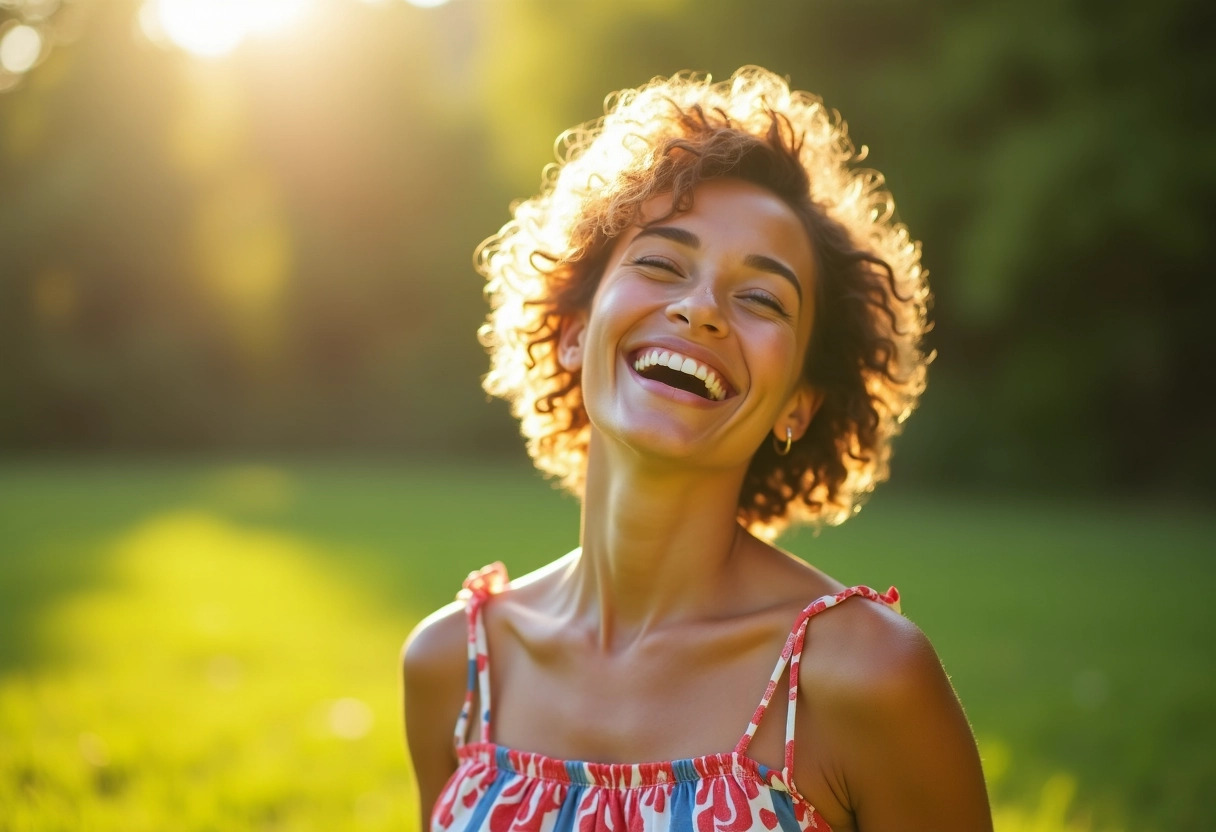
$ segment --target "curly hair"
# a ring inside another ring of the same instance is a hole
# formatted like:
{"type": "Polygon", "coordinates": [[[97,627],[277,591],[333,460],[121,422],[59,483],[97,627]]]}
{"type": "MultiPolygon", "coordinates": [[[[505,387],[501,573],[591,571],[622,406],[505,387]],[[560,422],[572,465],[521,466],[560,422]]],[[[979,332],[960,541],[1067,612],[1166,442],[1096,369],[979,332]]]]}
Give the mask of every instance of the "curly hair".
{"type": "Polygon", "coordinates": [[[918,244],[895,218],[893,201],[878,172],[854,166],[866,156],[850,142],[844,122],[817,97],[791,89],[783,79],[759,67],[742,67],[725,83],[687,72],[608,96],[605,117],[562,133],[557,142],[558,163],[545,168],[540,194],[515,205],[512,220],[477,249],[477,269],[486,276],[491,312],[479,333],[492,358],[483,388],[510,403],[536,466],[578,496],[583,491],[590,423],[582,401],[580,373],[562,369],[555,351],[564,321],[590,307],[615,238],[640,221],[642,205],[656,195],[671,195],[671,215],[690,209],[697,184],[714,178],[737,178],[762,186],[785,201],[806,227],[816,262],[814,320],[803,372],[807,381],[822,394],[822,403],[806,432],[783,457],[766,441],[753,456],[738,501],[738,520],[752,532],[771,539],[792,522],[838,524],[860,508],[863,499],[888,475],[891,442],[923,392],[929,357],[920,349],[930,300],[918,244]]]}

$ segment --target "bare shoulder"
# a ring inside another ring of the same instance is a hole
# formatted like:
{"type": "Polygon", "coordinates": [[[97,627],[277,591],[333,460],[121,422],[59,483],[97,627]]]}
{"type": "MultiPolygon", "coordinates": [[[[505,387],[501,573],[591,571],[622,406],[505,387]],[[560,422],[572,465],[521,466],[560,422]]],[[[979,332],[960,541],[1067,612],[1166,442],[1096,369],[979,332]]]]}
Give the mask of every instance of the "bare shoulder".
{"type": "Polygon", "coordinates": [[[402,684],[407,739],[416,769],[426,765],[426,760],[441,761],[441,767],[446,767],[450,761],[451,735],[463,703],[467,672],[467,641],[464,609],[460,603],[452,603],[430,615],[417,625],[408,637],[402,650],[402,684]]]}
{"type": "MultiPolygon", "coordinates": [[[[405,675],[433,681],[456,678],[462,690],[465,683],[467,668],[468,620],[464,601],[455,601],[441,608],[421,621],[409,635],[402,652],[405,675]]],[[[488,630],[493,628],[489,618],[499,618],[505,612],[528,607],[545,593],[577,554],[577,550],[495,590],[493,602],[484,607],[488,630]]]]}
{"type": "Polygon", "coordinates": [[[422,620],[409,635],[402,649],[402,662],[405,675],[434,681],[454,673],[458,680],[462,679],[466,661],[467,641],[467,619],[462,602],[452,602],[422,620]]]}
{"type": "MultiPolygon", "coordinates": [[[[839,828],[896,829],[980,830],[992,828],[986,792],[975,742],[961,706],[934,647],[916,625],[885,605],[857,597],[814,617],[810,622],[800,672],[800,708],[806,705],[807,718],[799,717],[799,732],[806,728],[816,746],[816,768],[830,770],[835,792],[848,796],[843,807],[851,814],[850,823],[838,822],[839,828]]],[[[798,762],[808,762],[800,753],[798,762]]]]}
{"type": "Polygon", "coordinates": [[[401,656],[403,704],[406,739],[417,786],[422,828],[428,828],[430,814],[443,786],[456,767],[453,733],[464,701],[464,690],[467,673],[467,632],[465,611],[461,603],[452,603],[430,615],[417,625],[406,640],[401,656]]]}
{"type": "Polygon", "coordinates": [[[813,617],[808,626],[806,646],[803,656],[802,674],[811,675],[821,693],[836,696],[847,702],[893,697],[897,700],[911,690],[925,685],[936,686],[946,679],[939,658],[928,638],[913,622],[883,603],[856,596],[813,617]]]}

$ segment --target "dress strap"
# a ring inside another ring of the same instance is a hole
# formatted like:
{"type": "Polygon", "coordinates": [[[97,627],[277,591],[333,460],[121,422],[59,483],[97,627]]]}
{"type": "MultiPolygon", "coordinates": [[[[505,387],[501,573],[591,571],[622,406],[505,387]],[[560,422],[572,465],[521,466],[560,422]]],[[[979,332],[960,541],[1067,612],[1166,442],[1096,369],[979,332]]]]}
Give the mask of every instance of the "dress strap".
{"type": "Polygon", "coordinates": [[[867,586],[854,586],[835,594],[822,596],[813,602],[798,615],[784,645],[764,694],[735,750],[737,754],[745,754],[765,714],[787,665],[789,669],[789,700],[785,734],[783,775],[788,781],[792,774],[794,759],[794,735],[800,662],[808,623],[813,616],[854,596],[864,597],[872,601],[883,603],[900,612],[899,594],[895,587],[890,587],[886,593],[880,593],[867,586]]]}
{"type": "Polygon", "coordinates": [[[509,581],[505,567],[501,562],[496,562],[477,571],[470,573],[457,597],[465,601],[468,630],[468,670],[465,700],[455,728],[454,742],[457,749],[467,742],[468,727],[476,697],[481,713],[479,742],[489,742],[491,734],[491,702],[489,670],[489,661],[484,623],[481,613],[486,601],[503,590],[509,581]]]}

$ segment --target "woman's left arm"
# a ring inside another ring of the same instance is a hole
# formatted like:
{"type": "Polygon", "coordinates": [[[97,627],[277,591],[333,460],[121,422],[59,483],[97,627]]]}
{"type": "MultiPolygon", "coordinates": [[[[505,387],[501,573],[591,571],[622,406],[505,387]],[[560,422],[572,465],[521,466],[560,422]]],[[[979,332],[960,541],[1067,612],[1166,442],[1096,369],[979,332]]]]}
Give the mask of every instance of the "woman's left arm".
{"type": "Polygon", "coordinates": [[[819,705],[829,707],[834,758],[857,832],[992,832],[992,819],[976,743],[958,699],[929,640],[907,619],[884,615],[876,627],[868,627],[849,658],[837,664],[846,671],[835,675],[819,705]]]}

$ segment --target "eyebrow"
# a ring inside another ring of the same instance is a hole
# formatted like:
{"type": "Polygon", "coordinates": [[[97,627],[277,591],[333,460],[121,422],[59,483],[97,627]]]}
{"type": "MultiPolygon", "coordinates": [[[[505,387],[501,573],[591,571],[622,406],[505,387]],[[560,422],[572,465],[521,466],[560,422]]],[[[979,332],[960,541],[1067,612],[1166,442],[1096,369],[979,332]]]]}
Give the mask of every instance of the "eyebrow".
{"type": "MultiPolygon", "coordinates": [[[[634,241],[649,236],[655,236],[663,238],[692,249],[700,249],[702,240],[695,234],[680,227],[652,225],[644,228],[635,236],[634,241]]],[[[792,284],[796,291],[801,302],[802,299],[802,286],[794,272],[786,266],[773,258],[759,254],[749,254],[744,259],[744,264],[749,267],[781,276],[792,284]]]]}

